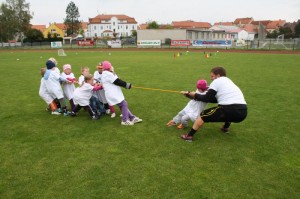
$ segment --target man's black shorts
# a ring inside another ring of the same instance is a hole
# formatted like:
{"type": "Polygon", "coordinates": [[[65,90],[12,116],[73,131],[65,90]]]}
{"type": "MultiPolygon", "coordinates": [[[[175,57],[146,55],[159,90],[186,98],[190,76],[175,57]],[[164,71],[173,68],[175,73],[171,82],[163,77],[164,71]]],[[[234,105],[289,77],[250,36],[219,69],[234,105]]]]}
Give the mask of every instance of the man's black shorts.
{"type": "Polygon", "coordinates": [[[242,121],[246,118],[247,114],[247,105],[243,104],[235,104],[231,105],[218,105],[217,107],[213,107],[205,110],[202,112],[201,112],[200,116],[204,122],[235,122],[237,123],[242,121]]]}

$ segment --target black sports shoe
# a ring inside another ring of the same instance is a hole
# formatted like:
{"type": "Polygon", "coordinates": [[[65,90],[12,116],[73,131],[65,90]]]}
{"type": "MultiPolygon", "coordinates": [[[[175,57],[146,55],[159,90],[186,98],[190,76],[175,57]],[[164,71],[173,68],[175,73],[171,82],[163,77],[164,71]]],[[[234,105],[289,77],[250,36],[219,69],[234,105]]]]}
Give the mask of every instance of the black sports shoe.
{"type": "Polygon", "coordinates": [[[224,126],[223,126],[219,129],[224,133],[229,133],[229,128],[224,128],[224,126]]]}
{"type": "Polygon", "coordinates": [[[181,140],[182,139],[186,141],[191,142],[193,141],[193,136],[188,136],[188,134],[182,134],[181,136],[181,140]]]}

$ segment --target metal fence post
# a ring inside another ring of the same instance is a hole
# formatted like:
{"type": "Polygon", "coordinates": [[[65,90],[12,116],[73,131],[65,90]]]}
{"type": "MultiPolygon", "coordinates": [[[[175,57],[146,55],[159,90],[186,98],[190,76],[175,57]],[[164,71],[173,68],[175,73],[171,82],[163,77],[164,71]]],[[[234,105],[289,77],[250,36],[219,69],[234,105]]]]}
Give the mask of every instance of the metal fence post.
{"type": "Polygon", "coordinates": [[[293,41],[293,52],[295,49],[295,38],[293,41]]]}

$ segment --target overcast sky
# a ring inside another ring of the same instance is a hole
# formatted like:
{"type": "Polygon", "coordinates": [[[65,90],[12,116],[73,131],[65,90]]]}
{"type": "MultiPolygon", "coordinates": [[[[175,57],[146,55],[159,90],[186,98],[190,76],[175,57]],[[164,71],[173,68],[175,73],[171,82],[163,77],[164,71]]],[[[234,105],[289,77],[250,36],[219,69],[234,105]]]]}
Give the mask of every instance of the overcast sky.
{"type": "MultiPolygon", "coordinates": [[[[292,22],[300,19],[300,0],[209,0],[126,0],[72,0],[78,8],[80,15],[79,19],[88,23],[88,18],[92,18],[100,14],[124,14],[129,16],[135,18],[138,24],[147,22],[148,21],[155,21],[159,23],[170,23],[173,21],[191,20],[199,22],[206,22],[213,23],[221,21],[225,22],[229,21],[233,21],[237,18],[252,17],[256,20],[274,20],[283,19],[288,22],[292,22]]],[[[71,0],[24,0],[28,3],[30,3],[30,11],[33,12],[33,18],[30,22],[35,25],[47,25],[54,22],[63,23],[64,19],[66,16],[66,9],[71,0]]],[[[1,3],[6,2],[5,0],[0,0],[1,3]]]]}

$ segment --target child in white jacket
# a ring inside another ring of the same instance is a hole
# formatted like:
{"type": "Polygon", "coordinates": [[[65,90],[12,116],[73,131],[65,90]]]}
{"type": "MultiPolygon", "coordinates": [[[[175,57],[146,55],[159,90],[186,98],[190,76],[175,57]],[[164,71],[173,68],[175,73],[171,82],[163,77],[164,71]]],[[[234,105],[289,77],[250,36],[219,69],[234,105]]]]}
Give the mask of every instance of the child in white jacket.
{"type": "MultiPolygon", "coordinates": [[[[200,114],[205,108],[207,104],[207,103],[199,101],[196,101],[192,99],[188,103],[185,107],[185,108],[180,111],[172,120],[167,123],[167,126],[171,126],[178,125],[177,127],[178,129],[182,129],[188,126],[188,121],[190,120],[194,122],[200,115],[200,114]]],[[[200,80],[198,80],[196,86],[197,88],[196,93],[203,95],[206,93],[208,86],[207,88],[207,84],[206,80],[202,79],[200,80]]]]}
{"type": "Polygon", "coordinates": [[[71,116],[76,116],[78,112],[82,107],[87,111],[88,111],[92,119],[99,119],[99,114],[98,116],[96,112],[94,112],[90,105],[90,98],[92,97],[93,91],[96,91],[101,89],[101,86],[96,85],[94,86],[93,80],[93,75],[89,74],[89,75],[84,76],[84,80],[81,85],[80,87],[76,88],[73,94],[73,99],[75,106],[71,113],[71,116]]]}
{"type": "Polygon", "coordinates": [[[49,60],[46,62],[47,70],[43,78],[44,78],[46,87],[48,91],[50,94],[51,95],[58,99],[64,115],[68,115],[67,108],[65,102],[65,100],[62,88],[60,83],[63,82],[69,82],[66,79],[61,77],[54,61],[49,60]]]}
{"type": "Polygon", "coordinates": [[[124,81],[118,78],[118,76],[112,72],[112,66],[110,62],[106,61],[102,62],[103,69],[102,76],[102,82],[108,104],[111,106],[118,105],[122,113],[122,118],[121,125],[133,125],[136,123],[142,122],[143,120],[136,116],[132,114],[128,107],[128,105],[122,92],[121,87],[123,87],[127,89],[131,89],[131,84],[124,81]]]}

